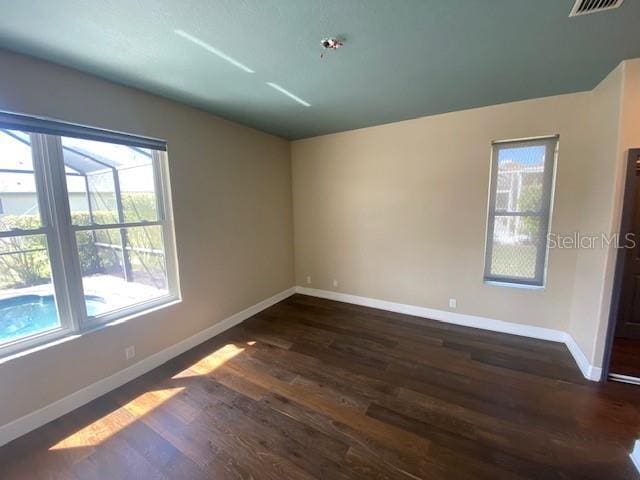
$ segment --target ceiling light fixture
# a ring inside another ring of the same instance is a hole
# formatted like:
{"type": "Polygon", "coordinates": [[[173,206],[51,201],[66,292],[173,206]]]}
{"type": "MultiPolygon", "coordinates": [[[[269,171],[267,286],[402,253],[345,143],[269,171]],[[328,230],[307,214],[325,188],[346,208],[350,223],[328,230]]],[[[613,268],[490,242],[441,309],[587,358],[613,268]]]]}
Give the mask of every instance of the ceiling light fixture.
{"type": "Polygon", "coordinates": [[[306,107],[310,107],[312,105],[307,102],[294,94],[285,89],[279,85],[275,83],[271,82],[267,82],[267,86],[268,85],[278,91],[306,107]]]}
{"type": "Polygon", "coordinates": [[[179,29],[175,29],[174,33],[187,40],[203,48],[213,54],[237,67],[244,71],[248,73],[255,73],[254,71],[245,65],[207,43],[200,39],[184,31],[179,29]]]}
{"type": "MultiPolygon", "coordinates": [[[[324,50],[327,51],[332,50],[336,50],[344,46],[344,42],[340,38],[334,37],[327,37],[322,39],[320,43],[324,50]]],[[[320,57],[323,58],[326,52],[322,52],[320,57]]]]}

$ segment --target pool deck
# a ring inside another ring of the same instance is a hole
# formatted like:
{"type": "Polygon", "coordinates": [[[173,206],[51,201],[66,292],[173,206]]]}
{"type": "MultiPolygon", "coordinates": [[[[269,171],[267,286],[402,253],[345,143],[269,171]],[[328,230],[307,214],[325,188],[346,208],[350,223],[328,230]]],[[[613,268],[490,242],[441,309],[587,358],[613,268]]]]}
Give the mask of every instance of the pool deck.
{"type": "MultiPolygon", "coordinates": [[[[83,278],[84,295],[88,295],[101,297],[109,308],[109,311],[113,310],[158,297],[167,293],[167,290],[159,289],[139,283],[131,282],[126,281],[120,277],[109,275],[96,275],[83,278]]],[[[0,301],[24,295],[32,295],[47,296],[53,294],[53,285],[51,283],[29,287],[14,289],[4,290],[0,292],[0,301]]]]}

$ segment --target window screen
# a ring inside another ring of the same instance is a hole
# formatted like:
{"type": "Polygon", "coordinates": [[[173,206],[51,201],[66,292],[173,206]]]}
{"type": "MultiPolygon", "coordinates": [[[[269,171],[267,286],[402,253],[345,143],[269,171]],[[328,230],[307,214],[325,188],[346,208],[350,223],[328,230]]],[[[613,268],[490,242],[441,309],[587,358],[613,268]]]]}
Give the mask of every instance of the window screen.
{"type": "Polygon", "coordinates": [[[537,139],[493,142],[492,152],[484,279],[490,281],[523,285],[544,286],[553,189],[555,163],[559,136],[536,138],[537,139]]]}

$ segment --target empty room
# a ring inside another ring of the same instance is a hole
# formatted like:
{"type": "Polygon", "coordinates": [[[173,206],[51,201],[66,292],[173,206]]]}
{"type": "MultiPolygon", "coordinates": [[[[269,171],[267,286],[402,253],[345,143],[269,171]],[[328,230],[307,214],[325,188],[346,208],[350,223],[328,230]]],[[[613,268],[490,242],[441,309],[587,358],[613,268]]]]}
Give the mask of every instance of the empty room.
{"type": "Polygon", "coordinates": [[[451,479],[640,479],[640,0],[0,0],[0,479],[446,480],[451,479]]]}

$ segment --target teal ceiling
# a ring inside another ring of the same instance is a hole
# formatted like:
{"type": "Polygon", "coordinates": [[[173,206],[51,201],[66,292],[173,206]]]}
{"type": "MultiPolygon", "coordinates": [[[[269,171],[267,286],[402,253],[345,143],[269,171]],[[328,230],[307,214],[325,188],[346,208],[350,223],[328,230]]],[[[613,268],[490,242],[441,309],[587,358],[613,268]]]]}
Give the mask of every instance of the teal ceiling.
{"type": "Polygon", "coordinates": [[[620,9],[568,19],[573,0],[136,0],[0,0],[0,47],[43,58],[200,107],[221,116],[287,138],[294,139],[467,108],[590,89],[623,59],[640,56],[640,0],[625,0],[620,9]],[[321,58],[320,40],[329,34],[344,37],[346,46],[321,58]],[[306,108],[266,83],[275,83],[312,105],[306,108]]]}

